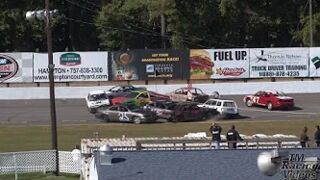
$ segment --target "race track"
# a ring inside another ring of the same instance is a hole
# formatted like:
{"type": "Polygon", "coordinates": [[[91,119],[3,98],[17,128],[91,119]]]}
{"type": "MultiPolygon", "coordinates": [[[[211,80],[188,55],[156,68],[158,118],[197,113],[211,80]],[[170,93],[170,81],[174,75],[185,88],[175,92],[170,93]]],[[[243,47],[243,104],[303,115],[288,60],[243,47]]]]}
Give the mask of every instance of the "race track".
{"type": "MultiPolygon", "coordinates": [[[[290,120],[320,120],[320,113],[319,98],[320,94],[290,94],[295,100],[296,108],[293,110],[278,111],[280,110],[269,111],[264,108],[258,107],[246,107],[242,101],[243,96],[223,96],[224,98],[233,99],[236,101],[240,109],[240,115],[242,116],[239,120],[290,120]]],[[[0,125],[13,124],[18,125],[41,124],[50,124],[50,107],[49,100],[0,100],[0,125]]],[[[101,121],[96,119],[93,115],[88,112],[86,108],[84,99],[72,99],[64,100],[58,99],[56,102],[56,108],[57,120],[59,124],[73,124],[96,123],[102,123],[101,121]]]]}

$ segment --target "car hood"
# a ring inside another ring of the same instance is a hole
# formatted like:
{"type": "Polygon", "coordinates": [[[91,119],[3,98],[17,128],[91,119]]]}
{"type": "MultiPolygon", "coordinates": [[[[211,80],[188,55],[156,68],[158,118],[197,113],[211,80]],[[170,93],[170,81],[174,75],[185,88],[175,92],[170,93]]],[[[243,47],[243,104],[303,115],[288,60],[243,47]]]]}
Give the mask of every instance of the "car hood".
{"type": "Polygon", "coordinates": [[[124,97],[116,97],[112,99],[112,102],[120,102],[120,103],[125,101],[129,99],[130,98],[124,97]]]}

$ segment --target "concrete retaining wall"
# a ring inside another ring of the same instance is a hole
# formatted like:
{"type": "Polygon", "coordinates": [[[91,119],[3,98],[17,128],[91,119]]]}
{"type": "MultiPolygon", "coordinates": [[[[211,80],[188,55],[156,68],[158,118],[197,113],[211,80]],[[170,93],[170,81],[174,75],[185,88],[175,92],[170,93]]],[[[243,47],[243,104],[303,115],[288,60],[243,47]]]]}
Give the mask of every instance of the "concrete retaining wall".
{"type": "MultiPolygon", "coordinates": [[[[274,89],[276,90],[283,91],[286,93],[320,93],[320,81],[287,81],[283,82],[232,82],[204,84],[193,84],[193,87],[197,87],[202,89],[206,94],[211,94],[215,91],[219,92],[222,95],[238,95],[251,94],[259,90],[270,90],[274,89]]],[[[4,100],[23,99],[49,99],[49,87],[2,87],[0,90],[0,99],[4,100]]],[[[113,86],[93,86],[89,87],[56,87],[55,89],[56,99],[71,99],[84,98],[89,91],[101,89],[106,90],[110,89],[113,86]]],[[[178,88],[187,86],[187,84],[166,84],[168,85],[160,84],[155,84],[151,85],[140,85],[148,88],[149,90],[154,91],[161,93],[167,93],[173,91],[178,88]]]]}

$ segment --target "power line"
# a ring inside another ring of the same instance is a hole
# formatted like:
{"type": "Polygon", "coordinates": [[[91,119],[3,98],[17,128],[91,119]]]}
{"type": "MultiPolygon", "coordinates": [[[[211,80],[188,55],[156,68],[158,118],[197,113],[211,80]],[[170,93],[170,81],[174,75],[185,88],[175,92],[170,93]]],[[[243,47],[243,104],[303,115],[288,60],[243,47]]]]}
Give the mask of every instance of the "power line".
{"type": "MultiPolygon", "coordinates": [[[[108,29],[116,30],[126,32],[137,34],[143,35],[150,36],[160,37],[161,35],[161,34],[156,32],[150,33],[143,32],[139,31],[132,30],[121,28],[109,26],[99,26],[108,29]]],[[[91,22],[87,22],[82,20],[66,17],[64,17],[65,19],[76,22],[85,24],[92,25],[96,26],[97,25],[91,22]]],[[[200,47],[204,47],[207,48],[209,47],[201,44],[200,44],[192,42],[191,40],[183,37],[182,41],[187,42],[187,43],[196,45],[200,47]]],[[[164,36],[167,38],[169,38],[173,36],[167,35],[164,36]]]]}
{"type": "MultiPolygon", "coordinates": [[[[105,27],[103,28],[107,28],[121,31],[128,32],[132,33],[145,35],[152,36],[160,36],[161,38],[161,34],[153,31],[149,29],[131,24],[126,22],[126,24],[128,24],[137,28],[147,31],[147,33],[145,32],[131,30],[122,28],[109,27],[105,27]]],[[[200,38],[195,36],[192,37],[192,38],[197,40],[210,43],[212,42],[217,44],[230,46],[233,47],[243,47],[229,43],[224,43],[213,40],[209,40],[200,38]]],[[[85,9],[94,13],[98,13],[95,10],[85,7],[81,5],[70,0],[64,0],[66,1],[81,8],[85,9]]],[[[132,20],[134,20],[138,22],[144,23],[146,22],[139,21],[139,20],[128,15],[123,13],[118,13],[116,14],[122,15],[132,20]]],[[[195,45],[199,45],[201,47],[208,47],[200,44],[194,43],[193,43],[191,39],[186,37],[182,37],[183,40],[187,40],[188,41],[184,41],[195,45]]],[[[77,21],[77,22],[86,24],[90,24],[95,25],[94,23],[91,23],[83,21],[82,20],[69,18],[69,20],[77,21]]],[[[162,37],[169,38],[172,36],[166,34],[162,37]]],[[[159,27],[161,26],[156,26],[159,27]]]]}
{"type": "Polygon", "coordinates": [[[73,1],[68,0],[64,0],[71,4],[79,7],[87,10],[94,13],[96,13],[98,12],[94,10],[87,7],[83,6],[78,3],[73,2],[73,1]]]}

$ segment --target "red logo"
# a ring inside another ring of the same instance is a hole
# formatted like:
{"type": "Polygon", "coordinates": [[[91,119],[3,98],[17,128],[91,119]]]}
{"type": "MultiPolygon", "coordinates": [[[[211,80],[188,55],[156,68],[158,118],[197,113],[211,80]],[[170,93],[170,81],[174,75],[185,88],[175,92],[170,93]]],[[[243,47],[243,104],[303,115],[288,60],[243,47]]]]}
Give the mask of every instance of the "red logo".
{"type": "Polygon", "coordinates": [[[2,82],[14,76],[18,71],[18,65],[16,61],[16,60],[11,57],[6,55],[1,55],[0,53],[0,82],[2,82]]]}
{"type": "Polygon", "coordinates": [[[239,76],[245,72],[247,71],[243,68],[224,68],[222,69],[221,67],[216,70],[216,74],[227,76],[239,76]]]}

